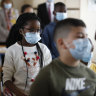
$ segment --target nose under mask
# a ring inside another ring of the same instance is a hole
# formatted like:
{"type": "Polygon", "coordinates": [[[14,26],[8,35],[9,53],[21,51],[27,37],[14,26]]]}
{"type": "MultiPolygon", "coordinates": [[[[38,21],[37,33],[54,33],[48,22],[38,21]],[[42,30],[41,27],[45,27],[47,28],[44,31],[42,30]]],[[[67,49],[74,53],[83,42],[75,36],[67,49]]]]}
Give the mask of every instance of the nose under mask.
{"type": "Polygon", "coordinates": [[[67,13],[61,12],[57,12],[56,15],[56,20],[60,21],[66,19],[67,17],[67,13]]]}
{"type": "Polygon", "coordinates": [[[39,43],[37,42],[41,40],[40,34],[35,32],[27,32],[24,37],[25,37],[25,39],[28,43],[33,44],[39,43]]]}
{"type": "Polygon", "coordinates": [[[73,57],[74,58],[77,60],[88,60],[88,62],[91,56],[91,53],[92,45],[89,40],[90,39],[86,38],[84,39],[78,39],[73,41],[73,46],[74,44],[75,48],[69,48],[69,50],[71,54],[73,57]]]}

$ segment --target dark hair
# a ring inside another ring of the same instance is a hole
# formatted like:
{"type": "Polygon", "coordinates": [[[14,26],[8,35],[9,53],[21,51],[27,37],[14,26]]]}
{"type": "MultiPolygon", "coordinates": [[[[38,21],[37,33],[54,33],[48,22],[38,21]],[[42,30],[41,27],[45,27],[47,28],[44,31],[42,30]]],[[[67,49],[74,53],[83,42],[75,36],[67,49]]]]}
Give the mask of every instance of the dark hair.
{"type": "Polygon", "coordinates": [[[66,5],[64,3],[60,2],[56,3],[54,6],[54,10],[56,10],[56,8],[60,7],[63,6],[61,7],[66,7],[66,5]]]}
{"type": "MultiPolygon", "coordinates": [[[[1,6],[3,9],[4,6],[3,5],[6,0],[2,0],[1,2],[1,6]]],[[[12,7],[13,5],[13,1],[11,0],[8,1],[12,2],[12,7]]]]}
{"type": "Polygon", "coordinates": [[[9,47],[14,44],[18,41],[19,41],[23,38],[22,37],[18,31],[17,32],[16,24],[14,24],[11,28],[9,35],[6,41],[6,46],[9,47]]]}
{"type": "MultiPolygon", "coordinates": [[[[25,13],[21,15],[20,15],[17,20],[15,25],[14,30],[16,30],[20,36],[19,30],[25,26],[25,24],[26,26],[28,22],[32,20],[36,20],[40,21],[38,17],[37,17],[35,13],[25,13]]],[[[21,35],[20,38],[17,39],[20,40],[21,39],[21,35]]]]}
{"type": "Polygon", "coordinates": [[[68,34],[69,31],[70,33],[70,27],[73,27],[71,26],[75,27],[79,27],[79,26],[87,28],[86,27],[86,26],[84,22],[82,20],[78,19],[71,18],[67,18],[67,19],[60,21],[56,24],[54,31],[54,40],[56,40],[58,36],[64,36],[65,34],[65,38],[68,34]],[[66,30],[66,31],[65,32],[65,30],[66,30]]]}
{"type": "Polygon", "coordinates": [[[39,22],[39,19],[36,15],[35,13],[25,13],[21,15],[20,15],[17,20],[16,22],[17,23],[13,25],[11,29],[6,43],[7,47],[11,46],[12,45],[18,41],[21,41],[22,40],[22,36],[19,32],[19,30],[25,26],[26,24],[27,26],[27,22],[31,20],[38,20],[39,22]]]}
{"type": "Polygon", "coordinates": [[[25,10],[30,7],[30,8],[34,8],[30,5],[28,4],[26,4],[22,6],[21,9],[21,13],[24,13],[25,10]]]}

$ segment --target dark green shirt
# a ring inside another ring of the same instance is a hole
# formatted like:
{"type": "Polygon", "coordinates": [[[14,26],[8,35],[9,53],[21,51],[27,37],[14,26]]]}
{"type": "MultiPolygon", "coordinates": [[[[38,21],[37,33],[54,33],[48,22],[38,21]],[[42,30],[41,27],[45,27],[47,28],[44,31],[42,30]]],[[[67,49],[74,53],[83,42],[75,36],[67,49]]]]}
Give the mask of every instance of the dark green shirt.
{"type": "Polygon", "coordinates": [[[95,73],[85,66],[86,65],[80,64],[76,67],[72,67],[68,66],[63,63],[58,59],[55,59],[52,63],[40,71],[40,72],[35,81],[31,87],[30,94],[30,96],[96,96],[95,94],[96,86],[96,77],[95,73]]]}

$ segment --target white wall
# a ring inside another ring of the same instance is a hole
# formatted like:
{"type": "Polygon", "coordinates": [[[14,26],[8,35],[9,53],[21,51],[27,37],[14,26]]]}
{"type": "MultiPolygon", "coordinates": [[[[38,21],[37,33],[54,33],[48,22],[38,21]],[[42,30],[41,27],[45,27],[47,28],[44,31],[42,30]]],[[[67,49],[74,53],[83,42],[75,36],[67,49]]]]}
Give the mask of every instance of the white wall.
{"type": "Polygon", "coordinates": [[[89,10],[88,5],[88,0],[81,0],[80,5],[80,18],[84,20],[87,26],[87,29],[89,37],[92,41],[94,45],[95,49],[94,50],[94,54],[93,61],[96,62],[96,40],[95,42],[94,37],[96,29],[96,11],[94,10],[89,10]]]}

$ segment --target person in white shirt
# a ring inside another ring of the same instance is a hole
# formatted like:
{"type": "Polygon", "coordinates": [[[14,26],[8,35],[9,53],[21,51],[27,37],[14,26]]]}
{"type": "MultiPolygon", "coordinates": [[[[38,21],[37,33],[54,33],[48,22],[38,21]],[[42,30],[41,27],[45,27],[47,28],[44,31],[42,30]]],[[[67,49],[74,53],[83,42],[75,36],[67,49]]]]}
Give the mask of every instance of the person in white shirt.
{"type": "Polygon", "coordinates": [[[45,26],[51,22],[55,21],[54,20],[54,14],[53,16],[54,7],[54,0],[48,0],[44,3],[39,5],[37,9],[37,14],[41,21],[41,26],[43,30],[45,26]]]}
{"type": "Polygon", "coordinates": [[[16,22],[16,24],[14,26],[14,30],[17,31],[17,37],[16,35],[18,42],[13,45],[10,47],[8,49],[5,55],[5,59],[3,69],[3,80],[5,87],[4,93],[5,93],[9,94],[5,96],[11,96],[28,96],[29,94],[30,87],[33,82],[34,82],[35,78],[40,70],[41,69],[45,66],[49,64],[51,62],[52,58],[50,52],[47,47],[44,44],[37,42],[41,39],[40,34],[40,23],[39,18],[34,14],[36,13],[25,13],[21,15],[20,15],[16,22]]]}

